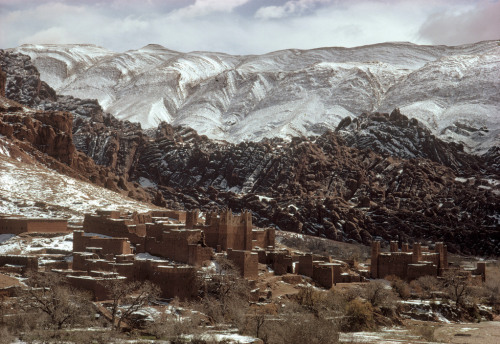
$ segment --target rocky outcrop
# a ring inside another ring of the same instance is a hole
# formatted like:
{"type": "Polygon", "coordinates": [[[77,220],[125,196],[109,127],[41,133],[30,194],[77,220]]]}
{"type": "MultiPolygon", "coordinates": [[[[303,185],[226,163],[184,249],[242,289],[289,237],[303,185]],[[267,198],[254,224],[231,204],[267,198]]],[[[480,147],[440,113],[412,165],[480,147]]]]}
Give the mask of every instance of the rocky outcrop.
{"type": "Polygon", "coordinates": [[[2,68],[0,65],[0,96],[1,96],[5,97],[6,81],[6,72],[5,74],[2,70],[2,68]]]}
{"type": "Polygon", "coordinates": [[[40,80],[40,75],[38,71],[33,65],[29,57],[23,54],[11,53],[0,49],[0,65],[6,74],[6,89],[5,96],[10,99],[14,100],[31,107],[35,107],[45,100],[56,101],[56,94],[54,90],[44,82],[40,80]]]}
{"type": "Polygon", "coordinates": [[[59,111],[43,111],[30,109],[6,98],[0,96],[0,134],[18,147],[19,154],[24,153],[41,163],[61,173],[80,179],[93,182],[93,183],[135,198],[141,200],[149,200],[150,196],[136,183],[128,182],[122,177],[116,175],[110,168],[98,165],[90,158],[77,150],[73,143],[72,124],[73,117],[71,113],[59,111]]]}
{"type": "Polygon", "coordinates": [[[437,138],[416,119],[410,119],[401,113],[398,108],[390,113],[364,113],[360,116],[353,119],[347,117],[341,121],[335,131],[342,137],[347,145],[361,149],[368,149],[376,152],[406,159],[425,158],[451,168],[461,175],[475,175],[480,170],[498,173],[498,168],[488,164],[488,160],[477,156],[465,153],[463,145],[445,142],[437,138]]]}
{"type": "Polygon", "coordinates": [[[452,169],[426,159],[402,159],[346,146],[342,138],[330,131],[317,138],[294,138],[291,142],[275,139],[257,143],[242,143],[237,145],[214,142],[202,137],[188,136],[182,130],[173,128],[177,135],[166,137],[158,135],[138,151],[139,159],[131,175],[133,179],[146,181],[151,185],[157,185],[170,207],[200,208],[206,210],[216,206],[227,206],[235,210],[249,209],[253,211],[255,221],[259,226],[274,225],[281,229],[322,236],[338,240],[368,243],[375,237],[391,240],[412,241],[416,240],[445,241],[453,252],[480,254],[499,254],[500,236],[497,230],[499,207],[498,187],[483,177],[458,178],[452,169]]]}

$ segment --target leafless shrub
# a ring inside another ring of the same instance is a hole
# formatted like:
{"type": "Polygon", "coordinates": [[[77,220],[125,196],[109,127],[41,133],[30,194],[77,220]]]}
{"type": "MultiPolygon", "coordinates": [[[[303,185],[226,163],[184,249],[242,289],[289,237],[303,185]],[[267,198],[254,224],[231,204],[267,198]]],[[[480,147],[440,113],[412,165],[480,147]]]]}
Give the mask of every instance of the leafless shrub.
{"type": "Polygon", "coordinates": [[[420,298],[424,299],[428,299],[432,297],[434,293],[440,291],[442,288],[441,282],[437,278],[433,276],[423,276],[415,280],[410,283],[410,286],[413,290],[420,298]]]}
{"type": "Polygon", "coordinates": [[[231,261],[223,257],[216,257],[216,269],[215,273],[207,274],[201,274],[199,283],[201,287],[202,293],[200,301],[192,305],[197,309],[208,316],[216,323],[229,322],[234,324],[243,326],[245,315],[247,312],[250,293],[250,287],[247,281],[241,277],[237,269],[231,261]]]}
{"type": "Polygon", "coordinates": [[[46,315],[49,321],[46,322],[46,326],[61,329],[67,325],[71,325],[88,323],[94,314],[90,299],[90,295],[79,290],[73,288],[66,284],[62,276],[52,273],[34,273],[32,272],[28,274],[28,286],[21,298],[21,306],[27,312],[37,312],[46,315]]]}
{"type": "Polygon", "coordinates": [[[396,293],[400,298],[404,300],[408,299],[411,295],[411,293],[410,286],[404,281],[399,278],[399,277],[392,275],[385,278],[391,283],[391,286],[396,293]]]}
{"type": "Polygon", "coordinates": [[[377,307],[394,308],[396,303],[398,299],[391,287],[384,282],[380,280],[376,280],[368,283],[364,285],[362,295],[373,307],[377,307]]]}
{"type": "Polygon", "coordinates": [[[375,328],[374,312],[373,307],[371,303],[361,299],[357,298],[349,302],[346,307],[346,320],[342,329],[342,330],[347,331],[356,331],[371,330],[375,328]]]}
{"type": "Polygon", "coordinates": [[[146,328],[146,331],[158,339],[168,340],[172,342],[180,342],[188,335],[198,335],[201,331],[199,319],[195,316],[186,317],[182,317],[172,314],[163,314],[155,318],[155,321],[146,328]]]}
{"type": "Polygon", "coordinates": [[[124,320],[131,328],[137,328],[140,324],[134,316],[134,314],[148,306],[153,301],[159,297],[160,291],[158,287],[152,283],[148,281],[139,282],[139,281],[130,282],[125,279],[112,278],[102,281],[102,284],[108,293],[111,301],[111,322],[115,329],[121,329],[124,320]]]}
{"type": "Polygon", "coordinates": [[[457,304],[455,305],[464,306],[469,301],[468,298],[472,296],[473,290],[471,281],[467,277],[460,274],[455,271],[446,271],[443,276],[443,286],[447,296],[457,304]]]}

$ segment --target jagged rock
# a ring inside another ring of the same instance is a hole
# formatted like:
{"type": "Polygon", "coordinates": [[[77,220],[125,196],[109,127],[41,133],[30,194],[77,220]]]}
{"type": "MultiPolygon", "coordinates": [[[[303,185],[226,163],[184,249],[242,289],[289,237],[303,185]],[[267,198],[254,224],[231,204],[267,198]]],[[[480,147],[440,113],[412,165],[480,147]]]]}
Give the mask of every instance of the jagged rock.
{"type": "Polygon", "coordinates": [[[2,71],[2,67],[0,65],[0,96],[1,96],[5,97],[6,85],[6,73],[2,71]]]}

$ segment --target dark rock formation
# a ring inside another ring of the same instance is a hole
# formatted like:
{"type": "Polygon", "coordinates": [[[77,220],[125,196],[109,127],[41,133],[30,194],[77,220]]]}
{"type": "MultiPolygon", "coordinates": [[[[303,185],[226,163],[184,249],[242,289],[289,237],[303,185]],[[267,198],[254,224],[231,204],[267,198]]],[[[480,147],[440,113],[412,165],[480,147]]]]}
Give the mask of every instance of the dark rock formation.
{"type": "Polygon", "coordinates": [[[379,153],[407,159],[418,158],[425,158],[451,168],[460,175],[475,175],[480,170],[498,173],[500,170],[489,164],[487,160],[480,157],[465,153],[463,145],[445,142],[437,138],[426,128],[415,119],[409,119],[404,115],[400,113],[399,109],[395,109],[391,114],[377,113],[365,113],[351,121],[349,117],[340,122],[336,131],[345,141],[346,145],[362,149],[369,149],[379,153]]]}
{"type": "Polygon", "coordinates": [[[6,72],[5,74],[2,70],[2,68],[0,65],[0,96],[1,96],[5,97],[6,81],[6,72]]]}

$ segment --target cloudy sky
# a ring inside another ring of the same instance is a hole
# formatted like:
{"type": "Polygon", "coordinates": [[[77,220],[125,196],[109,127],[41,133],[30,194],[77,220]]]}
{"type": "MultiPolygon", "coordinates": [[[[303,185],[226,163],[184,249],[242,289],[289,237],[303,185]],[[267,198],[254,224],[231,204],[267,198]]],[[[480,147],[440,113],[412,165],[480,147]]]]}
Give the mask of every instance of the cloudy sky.
{"type": "Polygon", "coordinates": [[[90,43],[99,45],[115,51],[122,51],[139,48],[150,43],[157,43],[171,49],[185,52],[197,50],[218,51],[234,54],[258,54],[281,49],[292,48],[304,49],[328,46],[356,46],[391,41],[408,41],[420,44],[440,44],[455,45],[493,39],[500,39],[500,0],[107,0],[0,0],[0,48],[8,48],[27,43],[90,43]]]}

